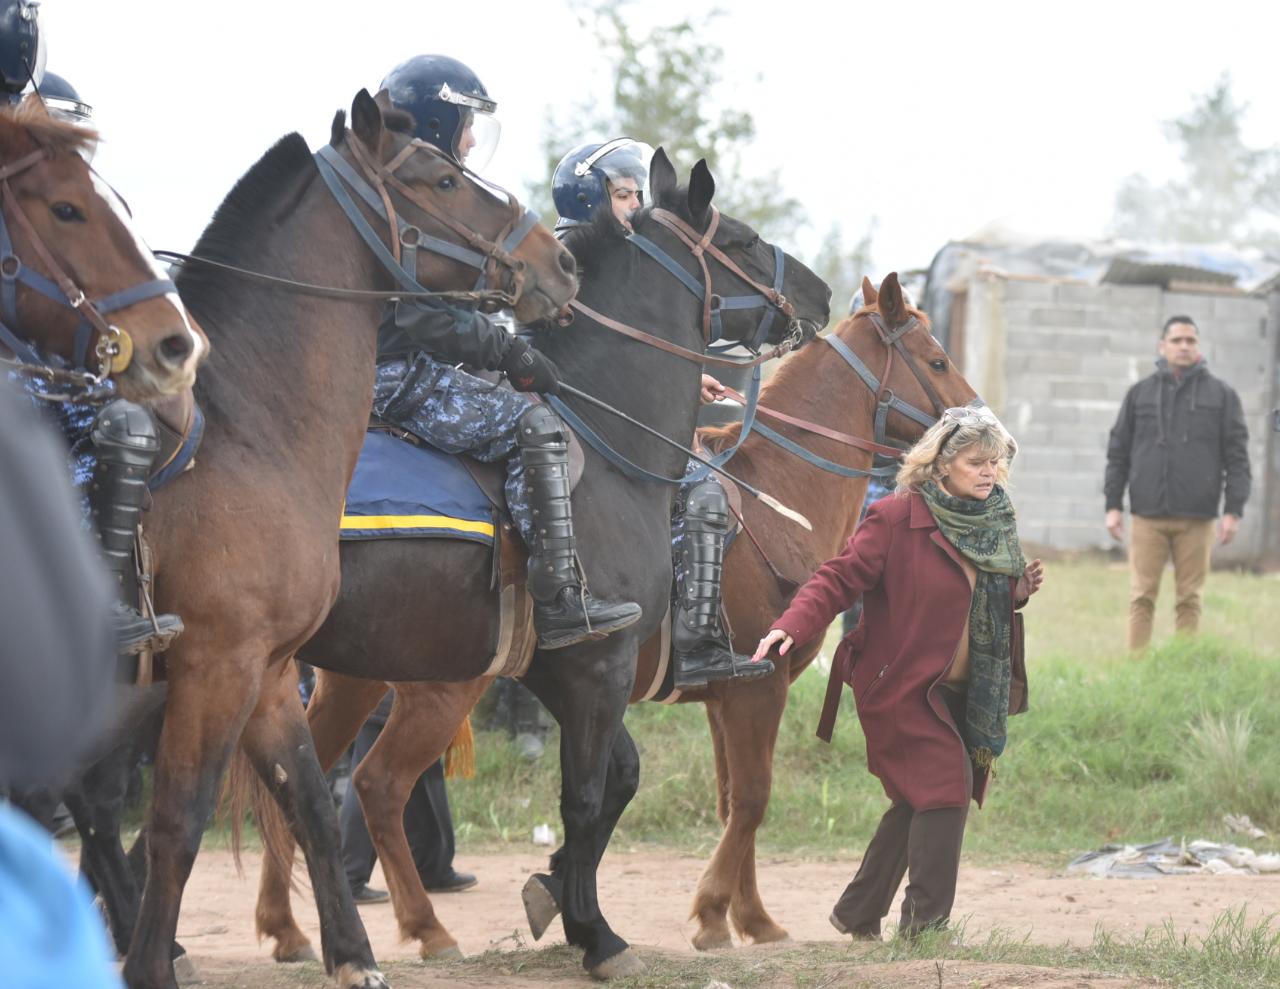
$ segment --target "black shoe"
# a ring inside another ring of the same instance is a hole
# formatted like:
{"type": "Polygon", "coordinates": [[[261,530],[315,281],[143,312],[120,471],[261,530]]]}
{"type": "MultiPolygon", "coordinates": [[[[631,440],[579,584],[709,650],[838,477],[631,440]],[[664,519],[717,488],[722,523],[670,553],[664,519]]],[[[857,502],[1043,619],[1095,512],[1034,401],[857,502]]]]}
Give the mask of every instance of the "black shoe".
{"type": "Polygon", "coordinates": [[[574,585],[561,588],[549,603],[534,602],[533,619],[538,635],[538,647],[545,649],[559,649],[591,639],[601,639],[636,622],[641,616],[641,608],[636,603],[624,602],[614,604],[596,600],[574,585]]]}
{"type": "Polygon", "coordinates": [[[135,655],[149,646],[157,653],[164,651],[184,629],[182,619],[175,615],[157,615],[155,624],[125,602],[117,600],[112,607],[111,622],[118,655],[135,655]]]}
{"type": "Polygon", "coordinates": [[[478,881],[475,875],[453,871],[448,876],[440,880],[424,882],[425,889],[431,893],[445,893],[460,892],[476,886],[478,881]]]}
{"type": "Polygon", "coordinates": [[[372,888],[366,885],[361,885],[352,889],[352,896],[356,903],[363,905],[379,904],[389,901],[390,897],[387,891],[372,888]]]}
{"type": "Polygon", "coordinates": [[[771,660],[765,659],[754,662],[748,657],[736,654],[715,639],[705,639],[686,651],[677,651],[674,656],[674,687],[683,690],[704,686],[708,683],[736,679],[748,680],[761,678],[773,674],[776,668],[771,660]]]}

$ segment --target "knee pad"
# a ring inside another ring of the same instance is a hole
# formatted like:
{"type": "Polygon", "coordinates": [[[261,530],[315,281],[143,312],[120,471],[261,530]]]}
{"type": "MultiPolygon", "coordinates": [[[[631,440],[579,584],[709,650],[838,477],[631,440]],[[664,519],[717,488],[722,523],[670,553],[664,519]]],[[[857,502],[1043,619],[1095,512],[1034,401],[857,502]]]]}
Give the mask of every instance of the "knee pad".
{"type": "Polygon", "coordinates": [[[715,479],[709,478],[694,485],[687,495],[685,506],[686,526],[695,531],[705,531],[710,528],[724,532],[729,526],[729,501],[723,486],[715,479]]]}
{"type": "Polygon", "coordinates": [[[534,403],[517,419],[518,435],[517,442],[520,447],[539,449],[554,448],[567,449],[567,439],[563,422],[555,411],[543,403],[534,403]]]}
{"type": "Polygon", "coordinates": [[[148,467],[160,449],[158,428],[150,412],[141,406],[125,399],[116,399],[105,405],[96,415],[91,431],[91,439],[102,460],[112,463],[148,467]]]}

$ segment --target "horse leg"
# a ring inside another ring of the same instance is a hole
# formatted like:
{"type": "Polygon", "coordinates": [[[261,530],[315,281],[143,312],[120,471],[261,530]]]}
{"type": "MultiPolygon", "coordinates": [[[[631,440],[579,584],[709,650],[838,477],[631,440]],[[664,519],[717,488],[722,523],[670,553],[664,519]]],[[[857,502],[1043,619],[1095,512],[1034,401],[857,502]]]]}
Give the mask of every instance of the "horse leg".
{"type": "Polygon", "coordinates": [[[318,761],[297,688],[295,668],[291,658],[267,671],[262,693],[241,737],[241,746],[280,807],[305,855],[319,915],[322,953],[327,971],[333,973],[340,989],[386,987],[386,982],[376,969],[364,928],[342,868],[337,816],[325,776],[318,761]]]}
{"type": "Polygon", "coordinates": [[[142,901],[122,976],[130,989],[176,989],[171,957],[183,891],[198,851],[202,833],[214,809],[219,780],[257,694],[260,663],[251,659],[220,656],[217,663],[209,650],[200,655],[185,642],[170,655],[171,682],[154,774],[155,787],[147,825],[147,872],[142,901]]]}
{"type": "Polygon", "coordinates": [[[421,957],[461,957],[456,941],[438,920],[417,869],[404,829],[405,805],[421,776],[442,754],[491,678],[458,682],[395,683],[395,698],[386,724],[369,753],[353,773],[352,782],[358,794],[371,838],[385,876],[402,938],[419,940],[421,957]]]}
{"type": "Polygon", "coordinates": [[[595,873],[614,826],[638,787],[639,761],[635,745],[621,724],[634,677],[634,662],[624,665],[609,661],[574,663],[570,657],[616,645],[609,643],[563,649],[541,663],[539,655],[525,681],[561,725],[562,820],[566,839],[553,860],[554,876],[535,876],[562,910],[567,942],[584,949],[584,967],[596,978],[614,978],[638,973],[644,966],[621,937],[612,931],[599,908],[595,873]]]}
{"type": "MultiPolygon", "coordinates": [[[[699,950],[710,950],[732,946],[732,938],[727,919],[728,910],[733,894],[733,880],[724,872],[725,860],[718,861],[713,857],[700,880],[690,912],[690,918],[698,921],[698,930],[692,938],[693,945],[699,950]]],[[[706,699],[705,706],[712,742],[716,775],[717,815],[723,827],[727,826],[729,815],[730,778],[722,716],[722,706],[719,697],[713,696],[706,699]]]]}
{"type": "MultiPolygon", "coordinates": [[[[356,736],[361,726],[388,688],[383,683],[317,670],[316,686],[306,710],[306,717],[320,766],[327,773],[356,736]]],[[[309,940],[296,923],[291,906],[291,888],[295,846],[293,835],[286,829],[273,836],[272,844],[280,854],[264,854],[255,919],[259,939],[271,938],[276,942],[272,954],[277,962],[290,963],[314,960],[316,956],[309,940]]]]}
{"type": "Polygon", "coordinates": [[[701,923],[704,916],[717,914],[723,919],[724,895],[729,892],[729,918],[742,938],[759,943],[786,939],[789,934],[770,917],[759,897],[755,871],[755,835],[767,810],[771,787],[773,749],[786,699],[787,681],[780,675],[760,681],[726,687],[734,693],[722,703],[719,716],[728,776],[728,815],[724,833],[698,887],[694,903],[695,914],[701,923]]]}

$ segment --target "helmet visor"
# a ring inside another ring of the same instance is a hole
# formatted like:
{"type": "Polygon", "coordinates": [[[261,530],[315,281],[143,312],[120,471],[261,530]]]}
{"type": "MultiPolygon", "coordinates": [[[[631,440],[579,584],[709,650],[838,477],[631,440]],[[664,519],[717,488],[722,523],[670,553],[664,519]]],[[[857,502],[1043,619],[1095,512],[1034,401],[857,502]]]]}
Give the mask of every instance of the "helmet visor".
{"type": "Polygon", "coordinates": [[[609,143],[615,146],[608,150],[609,145],[603,146],[593,165],[604,173],[609,180],[616,183],[621,179],[632,178],[642,190],[648,180],[648,167],[653,155],[653,149],[646,143],[628,140],[609,143]]]}
{"type": "Polygon", "coordinates": [[[468,110],[462,114],[458,135],[455,141],[455,156],[472,171],[480,172],[487,166],[496,150],[502,128],[495,114],[468,110]]]}

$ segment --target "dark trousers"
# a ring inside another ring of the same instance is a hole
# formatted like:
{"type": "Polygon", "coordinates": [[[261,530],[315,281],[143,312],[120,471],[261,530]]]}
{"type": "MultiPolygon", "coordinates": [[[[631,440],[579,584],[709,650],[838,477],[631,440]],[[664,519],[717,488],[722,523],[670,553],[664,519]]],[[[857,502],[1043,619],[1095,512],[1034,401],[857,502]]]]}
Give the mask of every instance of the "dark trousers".
{"type": "MultiPolygon", "coordinates": [[[[882,919],[886,917],[904,876],[909,876],[898,930],[909,937],[930,926],[943,926],[949,918],[954,899],[968,806],[919,811],[902,802],[893,804],[883,816],[852,882],[846,887],[832,913],[852,934],[880,936],[882,919]]],[[[964,696],[943,690],[957,724],[963,723],[964,696]]],[[[966,793],[972,790],[971,768],[966,759],[966,793]]]]}
{"type": "MultiPolygon", "coordinates": [[[[405,808],[404,827],[417,870],[424,886],[436,885],[452,876],[455,840],[444,777],[443,760],[438,760],[424,772],[412,790],[405,808]]],[[[345,872],[353,891],[368,883],[376,858],[376,853],[353,785],[348,791],[340,812],[341,839],[345,872]]],[[[356,767],[375,742],[385,723],[384,706],[389,710],[390,698],[391,694],[363,726],[354,743],[352,765],[356,767]]]]}

